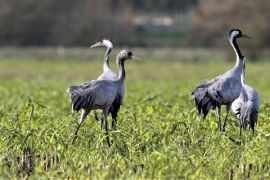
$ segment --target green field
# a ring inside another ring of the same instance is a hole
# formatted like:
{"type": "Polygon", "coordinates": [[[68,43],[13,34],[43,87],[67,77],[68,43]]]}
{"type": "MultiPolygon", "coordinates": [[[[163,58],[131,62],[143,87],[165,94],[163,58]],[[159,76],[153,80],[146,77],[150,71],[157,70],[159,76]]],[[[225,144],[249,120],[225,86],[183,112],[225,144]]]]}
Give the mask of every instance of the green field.
{"type": "Polygon", "coordinates": [[[109,131],[112,145],[109,149],[105,140],[104,133],[100,131],[100,125],[94,120],[92,112],[81,128],[76,142],[73,146],[71,143],[75,129],[78,124],[79,113],[72,114],[69,97],[65,91],[68,86],[82,83],[87,80],[95,79],[102,71],[102,60],[92,62],[78,61],[57,61],[9,60],[1,59],[0,64],[0,135],[0,178],[24,177],[65,178],[82,178],[89,177],[97,179],[114,179],[118,178],[137,179],[154,179],[205,178],[227,179],[231,177],[244,179],[249,177],[253,179],[264,178],[269,178],[270,166],[270,128],[269,124],[270,102],[269,90],[270,78],[270,63],[264,62],[255,64],[247,62],[247,83],[257,89],[260,94],[261,106],[258,123],[254,134],[246,132],[242,133],[241,145],[231,141],[228,137],[238,140],[239,129],[237,120],[234,115],[230,114],[225,135],[218,131],[217,120],[214,111],[204,120],[197,116],[190,93],[197,83],[215,76],[231,68],[233,64],[216,61],[192,63],[171,62],[148,60],[144,58],[143,62],[126,62],[127,71],[125,100],[120,112],[116,131],[109,131]]]}

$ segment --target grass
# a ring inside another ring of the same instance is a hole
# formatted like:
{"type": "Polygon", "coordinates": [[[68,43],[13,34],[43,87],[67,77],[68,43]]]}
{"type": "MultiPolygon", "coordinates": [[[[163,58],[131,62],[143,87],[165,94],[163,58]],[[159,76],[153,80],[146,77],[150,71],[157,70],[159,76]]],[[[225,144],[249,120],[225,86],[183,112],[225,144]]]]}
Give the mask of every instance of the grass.
{"type": "Polygon", "coordinates": [[[260,94],[261,104],[259,119],[256,129],[255,134],[244,132],[240,146],[227,138],[238,139],[239,126],[237,120],[231,112],[226,131],[226,136],[218,131],[215,113],[210,113],[205,120],[197,116],[190,93],[197,83],[221,73],[233,66],[233,64],[212,61],[193,63],[169,62],[157,61],[127,62],[126,67],[127,71],[125,100],[120,112],[116,131],[109,132],[113,147],[108,148],[105,140],[104,133],[100,131],[99,124],[94,120],[92,112],[81,128],[75,145],[71,144],[73,134],[78,123],[79,114],[71,114],[69,98],[65,91],[69,85],[78,84],[91,79],[95,79],[101,72],[101,61],[88,62],[75,61],[43,61],[11,59],[0,61],[0,134],[0,177],[5,178],[38,178],[83,178],[112,179],[116,178],[143,179],[210,178],[227,179],[231,177],[238,178],[269,178],[270,164],[269,151],[270,147],[269,140],[270,134],[269,119],[270,107],[269,86],[270,82],[269,75],[270,64],[266,62],[259,64],[247,63],[247,84],[251,85],[257,89],[260,94]]]}

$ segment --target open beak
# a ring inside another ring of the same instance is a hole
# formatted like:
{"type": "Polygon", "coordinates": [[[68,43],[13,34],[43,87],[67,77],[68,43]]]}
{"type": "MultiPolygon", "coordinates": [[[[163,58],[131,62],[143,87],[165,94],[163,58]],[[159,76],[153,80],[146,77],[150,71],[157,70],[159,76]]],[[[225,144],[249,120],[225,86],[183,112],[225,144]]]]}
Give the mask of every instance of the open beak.
{"type": "Polygon", "coordinates": [[[102,43],[101,42],[97,42],[93,45],[89,47],[92,48],[103,46],[102,45],[102,43]]]}
{"type": "Polygon", "coordinates": [[[247,36],[249,35],[243,34],[242,37],[249,39],[251,39],[251,37],[247,36]]]}
{"type": "Polygon", "coordinates": [[[142,61],[142,59],[138,57],[133,55],[132,57],[131,55],[131,59],[142,61]]]}

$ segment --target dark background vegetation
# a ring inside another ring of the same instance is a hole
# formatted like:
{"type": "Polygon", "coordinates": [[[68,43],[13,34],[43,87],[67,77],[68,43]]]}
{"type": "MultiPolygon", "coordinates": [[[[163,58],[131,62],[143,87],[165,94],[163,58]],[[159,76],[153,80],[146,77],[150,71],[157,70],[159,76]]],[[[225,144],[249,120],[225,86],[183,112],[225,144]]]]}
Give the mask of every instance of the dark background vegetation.
{"type": "Polygon", "coordinates": [[[260,0],[183,0],[80,0],[78,1],[72,0],[0,0],[0,46],[4,47],[17,46],[21,47],[30,46],[46,46],[85,47],[92,43],[97,41],[104,37],[108,37],[118,46],[155,47],[208,47],[229,48],[226,36],[231,28],[239,28],[252,37],[252,41],[242,41],[241,44],[247,48],[250,55],[254,57],[258,56],[258,51],[267,51],[270,44],[270,1],[260,0]]]}

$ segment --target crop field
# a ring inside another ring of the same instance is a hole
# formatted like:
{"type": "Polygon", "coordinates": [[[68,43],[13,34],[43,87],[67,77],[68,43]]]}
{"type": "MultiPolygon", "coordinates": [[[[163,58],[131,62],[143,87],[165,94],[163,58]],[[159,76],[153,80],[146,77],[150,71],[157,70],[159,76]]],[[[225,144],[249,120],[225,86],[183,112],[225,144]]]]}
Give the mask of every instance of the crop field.
{"type": "MultiPolygon", "coordinates": [[[[190,94],[193,88],[200,82],[220,74],[231,68],[235,64],[214,60],[193,62],[156,61],[141,57],[145,60],[141,62],[135,62],[127,61],[126,66],[127,76],[125,81],[126,89],[124,103],[119,113],[117,129],[109,131],[112,146],[108,148],[104,132],[100,130],[100,126],[91,113],[81,127],[76,142],[72,145],[73,136],[78,123],[80,113],[71,113],[70,99],[65,90],[70,85],[76,85],[88,80],[95,79],[102,71],[102,59],[91,61],[80,61],[76,60],[64,61],[43,61],[19,59],[0,59],[0,178],[65,178],[77,179],[81,178],[108,179],[196,179],[201,178],[205,179],[214,178],[219,179],[270,178],[270,116],[270,70],[270,63],[266,62],[256,63],[247,62],[246,83],[256,88],[260,95],[261,103],[259,118],[255,133],[244,131],[239,139],[239,123],[231,111],[228,121],[226,133],[219,133],[216,115],[213,110],[206,119],[197,116],[192,98],[190,94]]],[[[222,120],[224,117],[225,108],[223,109],[222,120]]]]}

